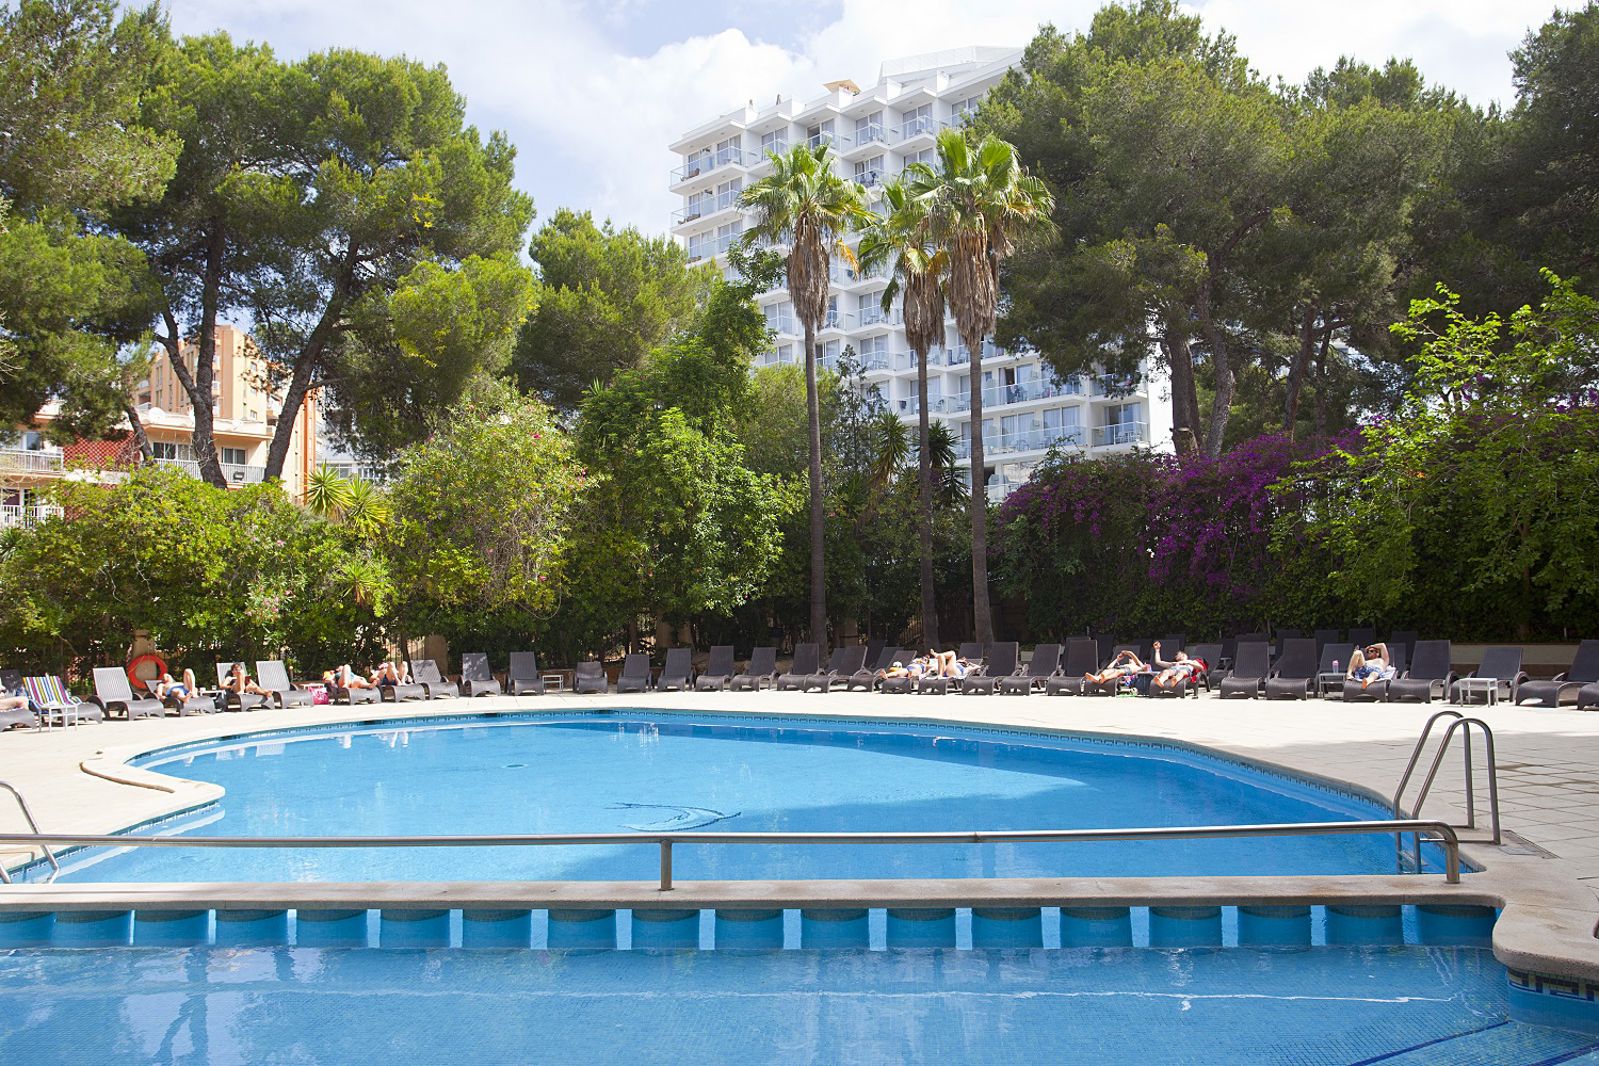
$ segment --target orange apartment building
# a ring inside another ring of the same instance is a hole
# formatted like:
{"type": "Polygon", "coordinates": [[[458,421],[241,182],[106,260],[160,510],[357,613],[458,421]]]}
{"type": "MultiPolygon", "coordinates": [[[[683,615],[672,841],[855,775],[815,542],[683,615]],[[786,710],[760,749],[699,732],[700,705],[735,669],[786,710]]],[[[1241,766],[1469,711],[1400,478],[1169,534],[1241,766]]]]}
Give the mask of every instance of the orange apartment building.
{"type": "MultiPolygon", "coordinates": [[[[224,475],[231,486],[258,483],[264,479],[268,450],[280,417],[280,402],[265,387],[265,361],[249,336],[231,325],[219,325],[216,330],[216,361],[213,386],[214,436],[224,475]]],[[[55,513],[38,492],[46,484],[64,478],[110,480],[139,460],[130,433],[119,440],[77,442],[63,446],[52,444],[40,430],[55,416],[49,405],[36,418],[37,425],[18,432],[10,441],[0,440],[0,526],[28,526],[55,513]]],[[[177,467],[199,476],[192,445],[194,421],[190,400],[164,351],[155,360],[148,379],[136,388],[136,407],[158,463],[177,467]]],[[[318,458],[318,408],[313,393],[299,411],[283,473],[284,489],[299,500],[318,458]]],[[[181,353],[192,372],[199,349],[193,341],[183,343],[181,353]]]]}

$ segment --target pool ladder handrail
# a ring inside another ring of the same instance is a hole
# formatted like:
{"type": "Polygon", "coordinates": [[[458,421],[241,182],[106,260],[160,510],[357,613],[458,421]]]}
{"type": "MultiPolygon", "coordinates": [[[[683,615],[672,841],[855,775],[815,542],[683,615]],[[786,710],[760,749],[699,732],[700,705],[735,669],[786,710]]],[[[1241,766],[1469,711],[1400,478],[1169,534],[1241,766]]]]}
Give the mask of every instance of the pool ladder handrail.
{"type": "MultiPolygon", "coordinates": [[[[1471,735],[1473,726],[1481,731],[1484,743],[1488,783],[1491,844],[1501,845],[1502,837],[1494,735],[1490,726],[1479,717],[1469,717],[1452,708],[1434,713],[1427,721],[1416,742],[1393,797],[1392,808],[1395,819],[1403,816],[1403,795],[1412,778],[1435,724],[1446,717],[1455,719],[1445,729],[1434,757],[1415,799],[1409,816],[1418,818],[1456,731],[1463,731],[1463,766],[1467,817],[1464,828],[1476,828],[1475,790],[1471,735]]],[[[1420,868],[1421,837],[1414,834],[1414,853],[1416,868],[1420,868]]],[[[1403,834],[1396,836],[1397,861],[1403,866],[1403,834]]]]}
{"type": "MultiPolygon", "coordinates": [[[[27,823],[36,836],[41,832],[23,795],[15,786],[5,781],[0,781],[0,788],[10,793],[16,801],[27,823]]],[[[53,869],[46,879],[46,883],[53,882],[61,869],[57,858],[47,843],[40,843],[43,854],[53,869]]],[[[12,883],[12,879],[3,862],[0,862],[0,883],[8,884],[12,883]]]]}

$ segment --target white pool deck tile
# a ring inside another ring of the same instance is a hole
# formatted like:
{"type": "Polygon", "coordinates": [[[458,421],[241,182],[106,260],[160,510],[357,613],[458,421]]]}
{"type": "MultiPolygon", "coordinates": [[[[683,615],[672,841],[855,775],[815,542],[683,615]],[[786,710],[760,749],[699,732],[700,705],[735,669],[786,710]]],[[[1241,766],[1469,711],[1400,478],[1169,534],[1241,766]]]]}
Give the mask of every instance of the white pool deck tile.
{"type": "MultiPolygon", "coordinates": [[[[1443,706],[1412,704],[1345,705],[1338,701],[1272,702],[1249,700],[1015,696],[892,696],[862,693],[805,694],[766,692],[484,698],[360,707],[322,706],[134,722],[117,721],[38,732],[0,734],[0,778],[22,790],[45,832],[107,833],[218,798],[219,788],[127,767],[125,761],[147,750],[177,743],[300,725],[498,711],[574,711],[644,708],[883,719],[1076,732],[1183,742],[1354,786],[1380,797],[1391,797],[1425,720],[1443,706]]],[[[1508,848],[1468,847],[1468,856],[1517,883],[1538,882],[1567,901],[1579,900],[1599,915],[1599,714],[1498,705],[1469,711],[1490,724],[1496,740],[1501,806],[1508,848]]],[[[1422,815],[1463,823],[1465,791],[1458,745],[1445,760],[1422,815]]],[[[1461,831],[1465,840],[1487,839],[1487,785],[1480,745],[1476,753],[1478,829],[1461,831]]],[[[13,805],[0,796],[0,832],[27,831],[13,805]]],[[[1593,957],[1592,971],[1599,974],[1599,945],[1566,945],[1566,950],[1593,957]]],[[[1429,751],[1407,793],[1412,798],[1432,758],[1429,751]]],[[[1577,927],[1567,920],[1562,937],[1577,927]]]]}

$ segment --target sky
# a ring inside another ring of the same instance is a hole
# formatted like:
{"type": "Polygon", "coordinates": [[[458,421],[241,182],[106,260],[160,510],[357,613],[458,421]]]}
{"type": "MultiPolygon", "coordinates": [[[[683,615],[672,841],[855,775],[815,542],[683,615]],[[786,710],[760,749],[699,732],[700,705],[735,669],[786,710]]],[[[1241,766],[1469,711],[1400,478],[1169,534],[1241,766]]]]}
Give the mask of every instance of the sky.
{"type": "MultiPolygon", "coordinates": [[[[288,59],[332,47],[348,47],[443,64],[468,103],[468,119],[483,130],[503,129],[518,148],[517,185],[533,195],[541,219],[565,205],[650,232],[664,232],[681,199],[667,193],[668,171],[682,161],[665,148],[682,133],[752,100],[765,107],[778,96],[814,99],[826,81],[849,77],[864,87],[876,83],[882,61],[966,45],[1024,46],[1044,21],[1066,31],[1084,30],[1103,0],[828,0],[566,0],[167,0],[174,31],[186,35],[225,30],[238,39],[266,42],[288,59]]],[[[1391,56],[1411,57],[1429,82],[1453,88],[1475,103],[1515,101],[1508,52],[1555,10],[1554,0],[1186,0],[1210,30],[1225,29],[1262,74],[1295,82],[1346,54],[1377,65],[1391,56]]]]}

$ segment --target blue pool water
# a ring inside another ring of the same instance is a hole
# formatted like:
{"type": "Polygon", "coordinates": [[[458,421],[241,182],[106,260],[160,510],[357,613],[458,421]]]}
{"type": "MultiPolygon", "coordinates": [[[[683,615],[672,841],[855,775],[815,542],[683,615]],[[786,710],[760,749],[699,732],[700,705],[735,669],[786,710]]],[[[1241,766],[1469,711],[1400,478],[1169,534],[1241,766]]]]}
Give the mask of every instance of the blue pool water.
{"type": "MultiPolygon", "coordinates": [[[[138,765],[224,786],[226,797],[181,828],[213,835],[358,835],[630,832],[701,828],[755,832],[1025,829],[1297,822],[1385,817],[1374,802],[1172,747],[939,727],[661,714],[625,714],[399,723],[240,739],[151,754],[138,765]]],[[[1392,873],[1396,862],[1392,835],[1168,842],[970,845],[677,846],[676,875],[682,880],[768,878],[1115,876],[1119,875],[1392,873]]],[[[656,856],[651,846],[472,849],[353,850],[135,849],[74,864],[69,879],[114,881],[572,879],[642,879],[653,875],[656,856]]]]}
{"type": "Polygon", "coordinates": [[[9,1061],[50,1063],[451,1063],[938,1064],[1217,1064],[1526,1066],[1599,1062],[1595,1038],[1508,1021],[1504,973],[1483,950],[1409,947],[1272,950],[1072,950],[600,953],[255,949],[0,952],[0,1049],[9,1061]]]}

